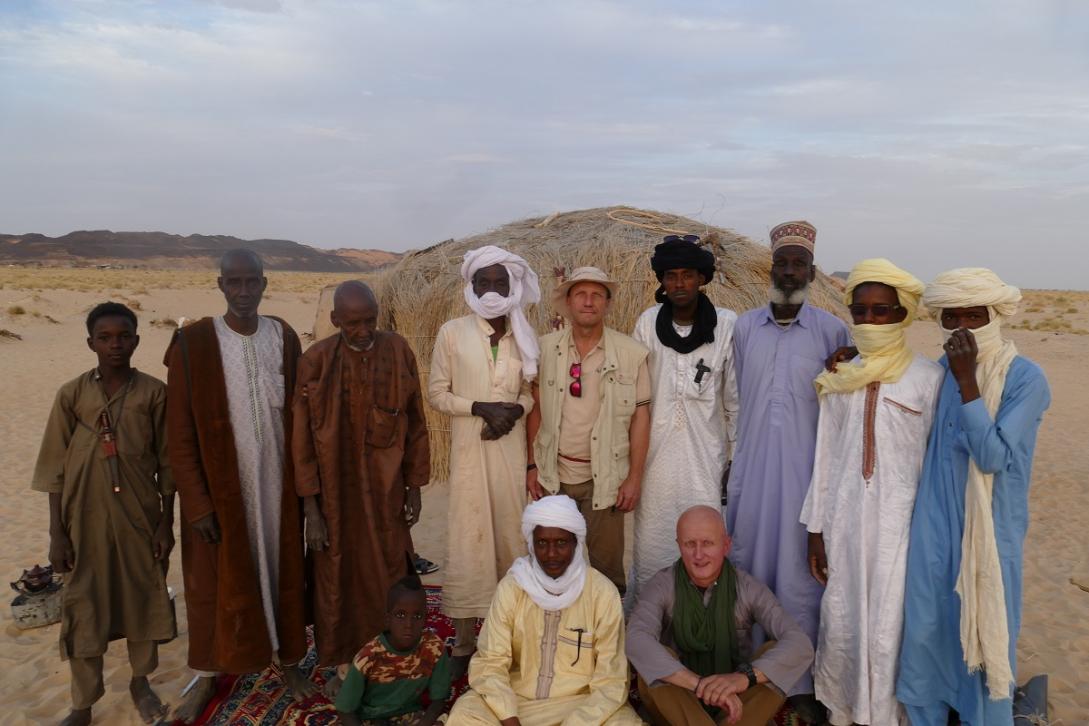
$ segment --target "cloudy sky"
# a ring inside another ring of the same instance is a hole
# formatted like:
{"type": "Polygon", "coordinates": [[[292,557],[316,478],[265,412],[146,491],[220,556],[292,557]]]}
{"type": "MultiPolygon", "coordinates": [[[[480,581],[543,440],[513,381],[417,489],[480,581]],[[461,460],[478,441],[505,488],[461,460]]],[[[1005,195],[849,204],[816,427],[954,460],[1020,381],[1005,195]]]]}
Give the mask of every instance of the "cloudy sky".
{"type": "Polygon", "coordinates": [[[661,2],[577,0],[504,1],[200,0],[2,0],[0,12],[0,232],[62,234],[75,229],[149,230],[287,238],[325,247],[352,246],[401,250],[482,231],[514,219],[594,206],[625,204],[684,214],[761,239],[775,222],[804,217],[818,226],[818,262],[827,269],[845,269],[863,256],[889,256],[925,279],[946,267],[984,264],[1023,287],[1086,288],[1084,223],[1089,216],[1089,6],[1079,0],[967,0],[955,2],[661,2]]]}

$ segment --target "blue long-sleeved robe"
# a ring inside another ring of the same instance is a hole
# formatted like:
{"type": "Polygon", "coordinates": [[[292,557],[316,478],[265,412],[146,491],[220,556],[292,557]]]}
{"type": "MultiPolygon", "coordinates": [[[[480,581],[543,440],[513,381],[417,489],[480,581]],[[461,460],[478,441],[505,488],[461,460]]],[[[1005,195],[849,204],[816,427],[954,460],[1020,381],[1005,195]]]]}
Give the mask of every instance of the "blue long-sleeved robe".
{"type": "MultiPolygon", "coordinates": [[[[787,612],[795,619],[813,643],[817,642],[820,605],[823,589],[810,574],[807,562],[807,531],[798,520],[813,471],[819,404],[813,380],[824,368],[824,360],[839,347],[851,345],[848,325],[832,314],[805,303],[799,311],[796,321],[784,328],[776,324],[768,305],[741,314],[734,328],[734,360],[739,396],[737,443],[728,485],[727,526],[734,540],[729,559],[768,586],[787,612]]],[[[796,684],[789,695],[813,693],[812,675],[808,671],[796,684]]],[[[757,632],[755,646],[763,642],[762,632],[757,632]]]]}
{"type": "Polygon", "coordinates": [[[905,704],[913,724],[946,724],[943,714],[951,707],[957,710],[963,724],[974,726],[998,726],[1012,723],[1011,700],[990,701],[983,672],[968,673],[959,636],[960,600],[954,590],[960,566],[969,455],[985,473],[994,473],[993,508],[995,532],[1004,586],[1010,640],[1009,657],[1016,674],[1016,641],[1021,621],[1023,544],[1028,524],[1028,493],[1036,437],[1042,415],[1050,403],[1050,390],[1041,368],[1020,355],[1011,362],[998,412],[993,422],[981,398],[962,405],[959,389],[944,357],[939,361],[946,370],[916,499],[909,543],[904,628],[896,696],[905,704]]]}

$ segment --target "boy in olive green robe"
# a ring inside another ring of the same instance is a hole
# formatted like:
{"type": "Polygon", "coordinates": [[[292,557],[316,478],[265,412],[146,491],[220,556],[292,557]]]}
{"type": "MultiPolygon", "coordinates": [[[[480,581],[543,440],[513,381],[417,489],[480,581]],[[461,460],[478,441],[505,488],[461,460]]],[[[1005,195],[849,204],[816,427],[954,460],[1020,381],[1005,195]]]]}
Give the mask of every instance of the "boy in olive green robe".
{"type": "Polygon", "coordinates": [[[91,706],[103,695],[102,658],[110,640],[126,637],[132,674],[129,691],[143,721],[153,723],[167,712],[146,678],[157,666],[157,643],[176,637],[175,618],[164,578],[172,545],[174,487],[167,461],[165,435],[165,384],[132,368],[129,362],[139,341],[135,314],[123,304],[107,303],[96,306],[87,317],[88,345],[98,358],[98,366],[63,385],[57,393],[43,438],[31,488],[50,494],[50,560],[55,572],[65,573],[60,640],[62,658],[69,661],[72,674],[72,710],[63,723],[70,726],[91,723],[91,706]]]}

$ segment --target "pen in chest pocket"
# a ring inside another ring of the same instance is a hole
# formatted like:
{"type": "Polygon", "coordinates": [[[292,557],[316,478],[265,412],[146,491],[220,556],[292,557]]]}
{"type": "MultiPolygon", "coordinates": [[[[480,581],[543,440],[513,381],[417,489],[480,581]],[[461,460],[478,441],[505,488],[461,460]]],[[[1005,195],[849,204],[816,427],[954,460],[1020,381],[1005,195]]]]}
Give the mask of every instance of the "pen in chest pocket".
{"type": "Polygon", "coordinates": [[[576,656],[575,660],[571,663],[572,667],[576,664],[581,656],[581,647],[582,637],[585,632],[585,628],[567,628],[571,631],[577,633],[576,656]]]}
{"type": "Polygon", "coordinates": [[[693,381],[698,385],[702,384],[702,380],[705,373],[709,373],[712,369],[704,365],[704,359],[700,358],[695,367],[697,371],[693,381]]]}

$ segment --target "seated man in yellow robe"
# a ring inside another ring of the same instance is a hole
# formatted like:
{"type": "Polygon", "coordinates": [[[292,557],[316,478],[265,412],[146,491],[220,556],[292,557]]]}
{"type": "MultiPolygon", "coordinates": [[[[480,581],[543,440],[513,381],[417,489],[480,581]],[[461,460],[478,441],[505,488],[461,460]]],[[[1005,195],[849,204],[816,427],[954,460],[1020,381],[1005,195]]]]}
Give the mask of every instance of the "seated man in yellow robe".
{"type": "Polygon", "coordinates": [[[563,495],[545,497],[527,506],[522,517],[522,531],[530,552],[517,560],[499,584],[478,640],[478,648],[469,665],[470,688],[454,705],[447,726],[475,724],[536,726],[608,724],[638,724],[642,722],[627,702],[629,677],[624,647],[624,621],[618,589],[605,576],[588,566],[585,551],[586,523],[573,499],[563,495]]]}

